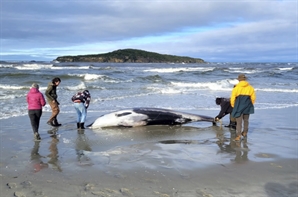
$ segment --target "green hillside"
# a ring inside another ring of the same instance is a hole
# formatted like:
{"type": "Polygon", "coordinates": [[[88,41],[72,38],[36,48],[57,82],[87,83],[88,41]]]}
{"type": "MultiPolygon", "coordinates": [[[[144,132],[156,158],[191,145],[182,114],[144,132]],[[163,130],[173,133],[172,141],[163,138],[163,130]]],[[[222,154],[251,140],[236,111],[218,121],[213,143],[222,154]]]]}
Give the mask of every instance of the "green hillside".
{"type": "Polygon", "coordinates": [[[128,49],[125,49],[121,50],[117,50],[112,52],[100,54],[85,55],[69,56],[61,56],[56,58],[57,61],[62,62],[104,62],[125,63],[204,63],[204,60],[203,60],[199,58],[195,58],[180,56],[168,55],[145,51],[144,50],[128,49]]]}

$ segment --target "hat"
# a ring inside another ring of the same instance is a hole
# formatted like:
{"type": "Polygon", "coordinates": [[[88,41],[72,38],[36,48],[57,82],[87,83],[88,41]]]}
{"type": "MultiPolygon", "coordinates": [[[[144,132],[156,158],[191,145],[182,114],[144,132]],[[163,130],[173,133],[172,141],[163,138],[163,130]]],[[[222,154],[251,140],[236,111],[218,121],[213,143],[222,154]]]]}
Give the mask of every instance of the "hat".
{"type": "Polygon", "coordinates": [[[243,74],[239,74],[237,79],[240,81],[243,81],[247,79],[247,77],[243,74]]]}
{"type": "Polygon", "coordinates": [[[37,83],[33,83],[31,87],[34,88],[35,88],[39,89],[39,85],[37,83]]]}

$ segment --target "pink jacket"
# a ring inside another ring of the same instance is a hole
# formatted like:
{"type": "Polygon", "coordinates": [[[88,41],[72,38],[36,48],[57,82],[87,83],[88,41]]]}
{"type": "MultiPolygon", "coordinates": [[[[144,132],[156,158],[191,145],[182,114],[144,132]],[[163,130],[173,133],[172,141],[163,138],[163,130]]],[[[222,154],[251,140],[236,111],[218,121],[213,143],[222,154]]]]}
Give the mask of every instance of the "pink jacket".
{"type": "Polygon", "coordinates": [[[31,88],[28,94],[27,95],[28,110],[36,110],[41,109],[43,108],[41,107],[46,105],[46,102],[42,93],[36,88],[31,88]]]}

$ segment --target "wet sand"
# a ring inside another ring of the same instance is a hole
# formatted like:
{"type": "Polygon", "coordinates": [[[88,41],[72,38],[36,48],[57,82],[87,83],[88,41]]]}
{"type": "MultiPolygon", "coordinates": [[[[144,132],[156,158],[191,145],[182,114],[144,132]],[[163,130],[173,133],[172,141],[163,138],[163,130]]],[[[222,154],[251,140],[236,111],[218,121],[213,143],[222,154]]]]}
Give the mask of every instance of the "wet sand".
{"type": "MultiPolygon", "coordinates": [[[[1,148],[0,171],[0,197],[19,196],[41,196],[45,197],[68,196],[159,196],[163,197],[172,196],[200,196],[204,197],[229,196],[266,196],[270,197],[279,196],[298,196],[298,107],[281,109],[259,110],[250,118],[250,128],[248,139],[236,144],[232,139],[235,131],[219,126],[212,126],[208,123],[194,123],[180,127],[155,126],[134,128],[118,128],[99,130],[93,130],[87,129],[83,132],[78,132],[75,128],[75,120],[76,114],[60,114],[59,119],[64,126],[54,129],[44,123],[50,114],[45,112],[42,117],[40,132],[43,141],[38,143],[34,142],[28,116],[0,120],[1,148]]],[[[87,123],[91,123],[98,115],[94,113],[88,113],[87,123]]],[[[214,116],[218,111],[202,111],[198,114],[214,116]]],[[[223,124],[228,124],[228,117],[224,117],[223,124]]]]}

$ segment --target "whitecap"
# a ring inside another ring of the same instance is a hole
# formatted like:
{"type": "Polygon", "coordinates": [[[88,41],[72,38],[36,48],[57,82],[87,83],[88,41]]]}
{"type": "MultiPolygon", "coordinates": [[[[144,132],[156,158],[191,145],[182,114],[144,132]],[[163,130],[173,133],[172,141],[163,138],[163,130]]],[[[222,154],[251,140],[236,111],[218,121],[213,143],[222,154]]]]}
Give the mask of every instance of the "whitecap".
{"type": "Polygon", "coordinates": [[[189,88],[202,89],[206,90],[211,89],[209,90],[227,91],[231,91],[233,87],[234,81],[232,80],[220,80],[222,81],[212,82],[204,82],[194,83],[176,82],[171,82],[172,85],[179,87],[185,87],[189,88]]]}
{"type": "Polygon", "coordinates": [[[13,90],[30,89],[29,88],[31,87],[27,86],[22,86],[12,85],[0,84],[0,89],[13,90]]]}
{"type": "Polygon", "coordinates": [[[74,86],[65,86],[64,89],[75,91],[80,90],[86,89],[86,86],[84,82],[82,82],[78,85],[74,86]]]}
{"type": "Polygon", "coordinates": [[[277,68],[282,71],[286,71],[293,70],[294,67],[289,67],[285,68],[277,68]]]}
{"type": "Polygon", "coordinates": [[[167,87],[166,88],[160,87],[153,87],[151,86],[146,88],[152,92],[166,94],[181,94],[182,92],[181,90],[167,87]]]}
{"type": "Polygon", "coordinates": [[[188,72],[199,71],[204,72],[211,71],[215,69],[215,67],[195,67],[197,68],[187,67],[185,68],[183,67],[179,68],[166,68],[150,69],[144,70],[144,72],[150,72],[167,73],[184,72],[188,72]]]}
{"type": "Polygon", "coordinates": [[[255,88],[256,91],[271,92],[277,92],[292,93],[297,93],[298,91],[298,89],[280,89],[266,88],[255,88]]]}
{"type": "Polygon", "coordinates": [[[13,65],[11,64],[0,64],[0,68],[13,68],[13,65]]]}
{"type": "Polygon", "coordinates": [[[75,70],[79,69],[83,69],[83,70],[91,68],[88,66],[84,66],[76,67],[72,66],[66,67],[59,67],[53,66],[55,67],[51,67],[51,69],[60,70],[70,70],[75,69],[75,70]]]}
{"type": "Polygon", "coordinates": [[[21,70],[35,70],[44,69],[48,69],[52,68],[53,65],[51,64],[39,64],[35,63],[33,64],[24,64],[19,66],[15,66],[16,69],[21,70]]]}
{"type": "Polygon", "coordinates": [[[105,77],[104,75],[90,74],[86,74],[84,77],[85,80],[94,80],[101,79],[105,77]]]}

